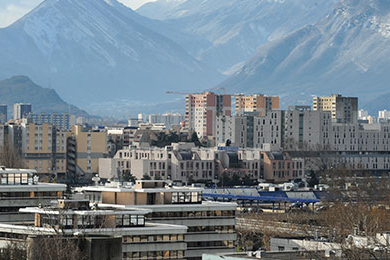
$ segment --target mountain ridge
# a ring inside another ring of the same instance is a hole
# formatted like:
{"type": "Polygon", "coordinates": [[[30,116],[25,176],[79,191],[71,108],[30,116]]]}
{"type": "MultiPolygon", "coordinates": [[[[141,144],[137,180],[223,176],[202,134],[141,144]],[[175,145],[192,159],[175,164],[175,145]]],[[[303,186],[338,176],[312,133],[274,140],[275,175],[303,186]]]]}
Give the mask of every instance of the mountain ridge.
{"type": "MultiPolygon", "coordinates": [[[[4,78],[19,74],[26,75],[39,84],[53,87],[66,100],[76,104],[88,110],[91,103],[104,101],[108,98],[124,104],[138,100],[142,100],[146,102],[162,100],[166,90],[182,90],[184,85],[189,90],[199,89],[199,86],[211,87],[219,82],[223,77],[219,73],[193,58],[180,46],[173,41],[143,25],[143,21],[137,22],[138,16],[135,12],[114,0],[47,0],[22,18],[6,28],[0,29],[0,48],[6,51],[0,53],[0,78],[4,78]]],[[[116,112],[127,113],[125,104],[122,110],[116,112]]]]}
{"type": "Polygon", "coordinates": [[[164,9],[166,0],[160,0],[156,2],[149,3],[136,10],[140,14],[165,21],[177,29],[193,35],[199,36],[207,40],[209,44],[205,44],[201,46],[188,48],[189,53],[208,64],[227,74],[254,55],[258,46],[271,40],[279,38],[303,26],[317,21],[328,14],[339,0],[314,0],[310,1],[304,0],[275,1],[263,0],[207,0],[203,1],[195,0],[188,0],[175,4],[167,5],[165,14],[154,13],[153,10],[159,8],[164,9]]]}
{"type": "Polygon", "coordinates": [[[32,106],[32,111],[35,113],[39,113],[43,112],[48,113],[64,113],[69,112],[78,116],[88,117],[89,114],[73,105],[67,103],[61,99],[54,89],[44,88],[36,84],[26,76],[21,75],[17,75],[0,81],[0,103],[7,105],[10,113],[13,108],[13,104],[18,103],[30,103],[32,106]]]}
{"type": "Polygon", "coordinates": [[[281,39],[272,41],[259,47],[257,53],[236,73],[219,85],[233,91],[262,92],[274,95],[283,94],[286,105],[292,102],[310,103],[312,95],[328,95],[332,93],[340,93],[355,96],[358,92],[363,104],[367,104],[382,94],[387,93],[387,86],[386,82],[390,79],[386,72],[390,67],[390,62],[386,59],[390,54],[390,8],[383,12],[383,2],[387,8],[389,5],[385,1],[377,0],[364,1],[358,0],[348,1],[344,0],[335,7],[332,13],[314,25],[309,25],[292,33],[281,39]]]}

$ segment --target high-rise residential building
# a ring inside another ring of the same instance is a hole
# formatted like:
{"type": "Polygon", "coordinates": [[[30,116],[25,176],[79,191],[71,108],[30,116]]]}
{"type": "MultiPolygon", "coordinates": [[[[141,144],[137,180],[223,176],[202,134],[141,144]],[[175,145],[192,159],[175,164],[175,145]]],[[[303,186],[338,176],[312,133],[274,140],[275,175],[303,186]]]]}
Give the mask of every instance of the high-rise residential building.
{"type": "Polygon", "coordinates": [[[366,119],[369,115],[368,111],[361,109],[359,110],[358,111],[358,118],[361,119],[366,119]]]}
{"type": "Polygon", "coordinates": [[[195,131],[200,138],[211,137],[215,135],[216,129],[215,125],[216,117],[224,115],[231,116],[231,95],[220,94],[216,94],[212,92],[207,92],[199,94],[190,94],[186,95],[186,127],[190,130],[195,131]]]}
{"type": "Polygon", "coordinates": [[[0,123],[5,123],[7,120],[7,105],[0,104],[0,123]]]}
{"type": "Polygon", "coordinates": [[[62,130],[70,130],[72,126],[76,124],[76,119],[75,115],[72,115],[68,113],[59,114],[55,113],[48,114],[44,113],[37,114],[33,113],[28,113],[27,118],[31,120],[33,123],[38,124],[45,124],[43,123],[51,124],[62,130]]]}
{"type": "Polygon", "coordinates": [[[268,146],[272,149],[277,149],[281,147],[281,140],[282,114],[280,110],[276,110],[268,113],[264,116],[257,116],[257,112],[247,112],[236,115],[232,117],[227,116],[217,117],[216,122],[216,131],[215,138],[217,144],[225,143],[229,140],[232,146],[236,146],[242,148],[260,148],[262,149],[268,146]]]}
{"type": "Polygon", "coordinates": [[[267,96],[260,94],[255,94],[251,96],[245,96],[244,94],[240,94],[235,97],[235,111],[239,113],[248,112],[257,112],[259,116],[264,116],[268,111],[275,110],[279,109],[279,97],[275,97],[267,96]]]}
{"type": "Polygon", "coordinates": [[[107,131],[95,131],[81,126],[75,125],[70,133],[66,143],[67,145],[66,155],[67,163],[66,167],[67,173],[67,181],[74,183],[77,183],[85,181],[91,181],[93,174],[98,174],[99,158],[106,158],[108,153],[107,136],[107,131]]]}
{"type": "Polygon", "coordinates": [[[379,111],[378,114],[378,119],[390,119],[390,111],[384,110],[383,111],[379,111]]]}
{"type": "Polygon", "coordinates": [[[64,175],[66,171],[66,159],[65,155],[66,151],[66,140],[69,133],[64,131],[62,131],[55,126],[46,123],[42,124],[36,124],[32,123],[30,124],[23,124],[20,126],[22,134],[21,136],[22,150],[22,155],[26,167],[37,170],[38,175],[64,175]]]}
{"type": "Polygon", "coordinates": [[[313,97],[313,110],[330,111],[332,114],[332,118],[334,122],[341,123],[356,123],[358,119],[358,97],[344,97],[338,94],[332,94],[331,96],[325,97],[313,97]]]}
{"type": "Polygon", "coordinates": [[[17,103],[15,104],[14,105],[14,118],[15,120],[20,119],[27,116],[28,114],[32,112],[32,108],[31,104],[27,103],[17,103]]]}

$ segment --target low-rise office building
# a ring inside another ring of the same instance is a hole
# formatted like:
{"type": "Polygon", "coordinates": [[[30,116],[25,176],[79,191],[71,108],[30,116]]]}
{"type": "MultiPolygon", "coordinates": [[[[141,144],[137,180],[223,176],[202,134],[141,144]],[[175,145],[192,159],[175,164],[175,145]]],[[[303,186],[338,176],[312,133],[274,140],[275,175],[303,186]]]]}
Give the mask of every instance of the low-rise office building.
{"type": "Polygon", "coordinates": [[[229,203],[202,201],[202,193],[203,189],[188,187],[166,187],[164,181],[137,181],[136,186],[126,187],[117,187],[93,186],[77,188],[78,191],[83,193],[87,199],[112,206],[116,205],[121,208],[141,208],[150,210],[150,213],[146,214],[146,221],[156,223],[186,226],[188,229],[184,239],[187,245],[187,249],[184,256],[187,259],[201,259],[202,253],[209,252],[235,252],[235,246],[236,237],[235,226],[235,212],[237,207],[237,203],[229,203]]]}
{"type": "Polygon", "coordinates": [[[28,237],[35,236],[49,237],[58,235],[71,238],[76,234],[83,234],[84,237],[94,236],[122,237],[122,255],[121,259],[184,259],[184,254],[187,245],[184,241],[184,235],[187,229],[185,226],[153,223],[147,222],[145,216],[151,210],[136,208],[122,208],[106,206],[96,206],[90,207],[89,200],[58,200],[57,205],[49,207],[30,207],[22,209],[20,211],[36,215],[34,224],[30,226],[25,224],[20,225],[14,224],[10,225],[0,224],[0,241],[6,242],[11,238],[17,238],[22,243],[26,241],[28,237]]]}
{"type": "Polygon", "coordinates": [[[63,184],[56,184],[40,183],[38,182],[37,173],[35,170],[21,169],[9,169],[2,167],[0,169],[0,223],[11,222],[20,222],[33,220],[33,215],[23,213],[19,213],[19,209],[27,207],[42,205],[49,205],[52,200],[58,199],[62,198],[67,187],[63,184]]]}

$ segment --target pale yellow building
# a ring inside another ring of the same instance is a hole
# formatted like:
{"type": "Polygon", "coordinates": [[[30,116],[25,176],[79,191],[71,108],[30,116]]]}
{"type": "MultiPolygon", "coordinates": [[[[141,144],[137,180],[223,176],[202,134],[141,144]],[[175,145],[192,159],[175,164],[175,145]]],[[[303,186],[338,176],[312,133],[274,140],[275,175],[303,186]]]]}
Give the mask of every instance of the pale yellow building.
{"type": "Polygon", "coordinates": [[[24,159],[25,167],[36,170],[38,174],[47,174],[66,173],[66,139],[69,133],[57,129],[55,126],[48,124],[36,125],[38,124],[21,124],[22,138],[22,155],[24,159]]]}
{"type": "Polygon", "coordinates": [[[246,96],[242,94],[235,96],[235,109],[236,113],[253,112],[258,112],[259,117],[260,116],[265,116],[265,115],[268,111],[275,110],[279,109],[280,104],[279,103],[279,97],[275,97],[267,96],[260,94],[255,94],[251,96],[246,96]]]}
{"type": "Polygon", "coordinates": [[[313,110],[329,111],[331,112],[333,121],[337,123],[357,123],[358,117],[358,97],[344,97],[338,94],[332,94],[331,96],[317,97],[313,97],[313,110]]]}
{"type": "Polygon", "coordinates": [[[69,135],[67,142],[67,161],[68,174],[75,176],[81,174],[82,176],[86,175],[87,179],[92,174],[97,174],[99,166],[99,158],[103,158],[107,157],[108,153],[107,138],[107,131],[94,131],[89,129],[85,129],[83,126],[75,125],[69,135]]]}

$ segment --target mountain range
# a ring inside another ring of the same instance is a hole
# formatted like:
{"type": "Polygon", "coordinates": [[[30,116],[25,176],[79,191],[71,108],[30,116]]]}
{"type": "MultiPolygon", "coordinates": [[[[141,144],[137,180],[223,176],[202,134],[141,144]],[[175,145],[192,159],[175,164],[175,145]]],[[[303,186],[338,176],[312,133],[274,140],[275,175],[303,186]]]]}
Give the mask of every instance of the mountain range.
{"type": "Polygon", "coordinates": [[[114,0],[47,0],[13,24],[0,30],[0,80],[16,75],[26,75],[38,85],[55,90],[66,101],[95,114],[118,117],[133,115],[141,111],[160,112],[176,110],[182,103],[182,97],[175,99],[165,94],[168,90],[184,92],[197,92],[207,89],[226,88],[228,92],[259,93],[282,96],[282,105],[294,104],[311,104],[311,95],[327,95],[334,93],[359,97],[361,106],[367,109],[388,108],[387,97],[390,93],[387,87],[390,49],[390,2],[384,0],[160,0],[146,4],[136,12],[114,0]]]}
{"type": "MultiPolygon", "coordinates": [[[[144,26],[146,18],[139,15],[115,0],[47,0],[15,23],[0,30],[0,80],[15,75],[26,75],[39,85],[56,89],[65,100],[84,108],[90,108],[94,105],[109,100],[116,103],[129,104],[137,102],[156,102],[164,99],[166,90],[185,90],[192,91],[213,86],[222,80],[221,75],[210,67],[200,62],[191,56],[179,45],[163,35],[144,26]]],[[[119,114],[126,111],[111,111],[111,114],[119,114]]],[[[101,110],[111,110],[107,107],[101,110]]]]}
{"type": "MultiPolygon", "coordinates": [[[[363,105],[370,109],[377,98],[383,95],[389,95],[390,91],[388,87],[390,64],[388,57],[390,57],[390,2],[385,0],[342,0],[328,16],[313,25],[308,25],[284,37],[269,42],[259,47],[257,54],[253,57],[238,71],[220,85],[232,91],[261,92],[278,95],[282,94],[282,99],[287,105],[293,102],[304,103],[310,103],[312,95],[328,95],[332,93],[341,93],[345,95],[359,96],[363,105]]],[[[380,106],[376,103],[376,108],[389,108],[388,100],[380,106]]]]}
{"type": "Polygon", "coordinates": [[[78,116],[89,116],[86,112],[78,108],[63,101],[58,95],[55,90],[41,87],[34,83],[27,76],[14,76],[10,78],[0,81],[0,104],[6,104],[8,108],[8,114],[12,115],[13,104],[18,103],[30,103],[32,106],[32,111],[35,113],[39,113],[43,112],[48,113],[64,113],[69,112],[78,116]]]}
{"type": "Polygon", "coordinates": [[[225,74],[229,74],[240,66],[244,62],[256,53],[257,48],[262,44],[270,40],[279,38],[308,24],[314,23],[328,14],[339,0],[244,0],[160,0],[148,3],[140,7],[136,12],[153,19],[158,19],[169,24],[172,28],[200,38],[204,40],[201,44],[189,44],[177,38],[172,38],[192,55],[201,61],[212,66],[225,74]]]}

